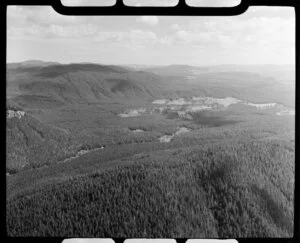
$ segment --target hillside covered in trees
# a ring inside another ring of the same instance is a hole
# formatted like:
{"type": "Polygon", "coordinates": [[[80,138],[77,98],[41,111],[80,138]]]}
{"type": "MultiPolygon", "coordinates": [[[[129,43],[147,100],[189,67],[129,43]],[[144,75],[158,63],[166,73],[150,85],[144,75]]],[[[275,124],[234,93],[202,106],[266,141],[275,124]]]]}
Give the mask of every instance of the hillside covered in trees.
{"type": "Polygon", "coordinates": [[[134,69],[127,67],[92,64],[70,64],[34,62],[7,64],[6,156],[7,205],[6,210],[7,232],[9,236],[113,237],[195,238],[290,237],[294,234],[295,120],[294,85],[289,68],[283,67],[276,70],[278,76],[270,74],[273,67],[238,67],[214,67],[208,68],[185,66],[176,66],[134,69]]]}

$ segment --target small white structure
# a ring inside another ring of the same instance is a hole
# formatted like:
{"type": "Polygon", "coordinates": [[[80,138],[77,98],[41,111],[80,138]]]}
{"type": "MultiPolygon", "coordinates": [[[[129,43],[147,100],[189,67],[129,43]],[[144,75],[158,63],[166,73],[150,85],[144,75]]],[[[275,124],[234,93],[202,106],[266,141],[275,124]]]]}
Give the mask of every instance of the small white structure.
{"type": "Polygon", "coordinates": [[[159,141],[162,143],[167,143],[171,141],[174,135],[165,135],[161,137],[160,136],[159,141]]]}
{"type": "Polygon", "coordinates": [[[25,114],[25,112],[23,111],[17,111],[11,110],[7,110],[7,118],[10,119],[16,117],[19,119],[21,119],[25,114]]]}
{"type": "Polygon", "coordinates": [[[215,101],[218,104],[223,105],[221,106],[227,107],[233,104],[235,104],[241,102],[241,100],[231,97],[227,97],[225,98],[212,98],[214,102],[215,101]]]}
{"type": "Polygon", "coordinates": [[[177,99],[168,101],[167,105],[171,105],[180,106],[192,104],[192,102],[190,101],[188,101],[183,98],[179,98],[177,99]]]}
{"type": "Polygon", "coordinates": [[[294,116],[295,115],[295,111],[293,110],[282,110],[284,111],[276,112],[276,115],[283,116],[294,116]]]}
{"type": "Polygon", "coordinates": [[[133,117],[137,117],[146,112],[146,108],[139,108],[137,109],[133,109],[127,110],[120,114],[118,115],[123,118],[133,117]]]}
{"type": "Polygon", "coordinates": [[[162,105],[166,104],[167,100],[166,99],[163,99],[159,100],[155,100],[151,103],[154,104],[162,105]]]}
{"type": "Polygon", "coordinates": [[[144,131],[140,129],[136,129],[131,131],[134,133],[139,133],[144,132],[144,131]]]}
{"type": "Polygon", "coordinates": [[[251,106],[253,106],[259,109],[268,109],[276,106],[277,105],[276,103],[272,103],[258,104],[247,102],[244,104],[251,106]]]}

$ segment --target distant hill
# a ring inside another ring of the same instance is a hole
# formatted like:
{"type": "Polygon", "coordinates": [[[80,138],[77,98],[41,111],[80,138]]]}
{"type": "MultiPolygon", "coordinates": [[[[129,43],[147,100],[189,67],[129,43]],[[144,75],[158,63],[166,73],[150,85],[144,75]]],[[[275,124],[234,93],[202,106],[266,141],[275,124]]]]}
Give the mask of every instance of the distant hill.
{"type": "Polygon", "coordinates": [[[60,65],[60,63],[58,62],[48,62],[37,60],[28,60],[26,61],[25,61],[17,63],[8,63],[7,66],[8,68],[12,68],[27,67],[44,67],[54,65],[60,65]]]}
{"type": "Polygon", "coordinates": [[[186,86],[195,85],[197,89],[203,92],[208,96],[220,97],[233,96],[240,99],[253,100],[251,101],[259,103],[268,102],[276,102],[287,106],[294,107],[295,105],[295,66],[291,65],[223,65],[198,67],[185,65],[170,65],[172,66],[149,68],[143,69],[144,71],[151,72],[171,80],[181,80],[186,86]],[[187,80],[186,84],[183,80],[187,80]]]}
{"type": "Polygon", "coordinates": [[[133,96],[142,96],[146,93],[151,94],[141,83],[137,83],[130,79],[128,75],[129,71],[124,68],[116,66],[108,66],[93,64],[70,64],[66,65],[36,66],[25,67],[21,66],[12,68],[8,65],[7,77],[8,89],[8,97],[12,98],[21,105],[36,105],[55,106],[70,103],[84,103],[95,102],[106,99],[133,96]]]}
{"type": "Polygon", "coordinates": [[[270,65],[219,65],[211,68],[211,71],[216,72],[250,72],[260,74],[258,75],[266,76],[278,79],[285,80],[290,80],[295,81],[295,65],[274,65],[268,64],[270,65]]]}
{"type": "Polygon", "coordinates": [[[172,82],[172,86],[170,86],[170,80],[152,73],[141,71],[133,71],[122,67],[110,65],[88,64],[71,64],[65,65],[61,64],[42,67],[43,66],[34,66],[26,67],[22,66],[11,68],[8,64],[7,73],[7,97],[13,100],[22,107],[47,107],[60,106],[65,104],[84,103],[92,103],[107,102],[119,100],[130,99],[140,100],[162,98],[167,94],[171,95],[187,89],[179,80],[172,82]]]}
{"type": "Polygon", "coordinates": [[[171,65],[169,66],[165,66],[145,68],[141,69],[142,70],[164,76],[187,76],[200,75],[206,73],[229,73],[227,72],[234,73],[253,73],[269,77],[283,79],[291,80],[295,80],[295,65],[226,65],[204,66],[200,66],[178,65],[171,65]]]}
{"type": "Polygon", "coordinates": [[[122,66],[129,69],[138,71],[143,70],[150,68],[158,68],[162,66],[154,65],[148,65],[144,64],[146,65],[140,64],[128,64],[126,65],[120,65],[122,66]]]}
{"type": "Polygon", "coordinates": [[[147,68],[143,70],[146,71],[158,74],[158,75],[167,76],[186,76],[198,74],[209,71],[210,68],[208,67],[197,67],[186,65],[172,65],[168,66],[158,67],[151,68],[147,68]]]}
{"type": "Polygon", "coordinates": [[[39,65],[39,61],[29,61],[30,66],[22,64],[7,64],[7,98],[12,100],[23,108],[46,108],[57,107],[69,104],[82,104],[118,102],[123,103],[130,100],[138,104],[142,101],[152,101],[156,99],[203,95],[217,97],[224,97],[231,96],[253,102],[277,102],[289,106],[294,106],[294,67],[288,65],[284,66],[268,65],[223,65],[207,67],[199,67],[184,65],[174,65],[163,67],[155,67],[136,70],[121,66],[86,63],[39,65]]]}

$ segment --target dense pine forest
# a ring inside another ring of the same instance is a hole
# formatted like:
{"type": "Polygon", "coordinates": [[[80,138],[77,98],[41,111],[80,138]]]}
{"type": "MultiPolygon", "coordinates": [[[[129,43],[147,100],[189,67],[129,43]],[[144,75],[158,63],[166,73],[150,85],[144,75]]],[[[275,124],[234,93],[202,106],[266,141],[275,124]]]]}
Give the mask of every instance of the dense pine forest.
{"type": "Polygon", "coordinates": [[[123,67],[85,64],[66,65],[52,64],[44,66],[25,67],[20,64],[8,65],[6,153],[7,204],[6,211],[7,232],[9,236],[109,237],[179,238],[291,237],[293,233],[294,212],[295,146],[295,108],[292,79],[273,79],[266,74],[246,72],[221,71],[215,70],[194,76],[194,81],[186,77],[186,68],[182,74],[177,66],[177,77],[166,75],[173,69],[143,70],[138,71],[123,67]]]}

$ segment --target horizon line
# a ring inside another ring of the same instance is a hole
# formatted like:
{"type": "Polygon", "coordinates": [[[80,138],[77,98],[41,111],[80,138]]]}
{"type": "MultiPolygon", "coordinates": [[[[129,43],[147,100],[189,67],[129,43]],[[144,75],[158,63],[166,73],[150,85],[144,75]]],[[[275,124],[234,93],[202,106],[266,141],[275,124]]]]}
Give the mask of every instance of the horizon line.
{"type": "Polygon", "coordinates": [[[255,63],[243,64],[232,63],[214,64],[182,64],[184,63],[179,64],[175,63],[171,64],[154,64],[134,63],[120,63],[116,64],[96,62],[83,61],[79,62],[64,62],[48,60],[32,59],[26,59],[26,60],[14,62],[6,62],[6,64],[14,64],[28,62],[43,62],[47,63],[48,62],[52,63],[51,62],[63,65],[78,64],[92,64],[110,66],[135,66],[133,65],[140,66],[158,66],[162,67],[175,66],[184,66],[199,67],[220,66],[278,66],[291,65],[295,66],[297,64],[293,63],[286,63],[282,64],[276,63],[269,63],[259,64],[255,63]]]}

